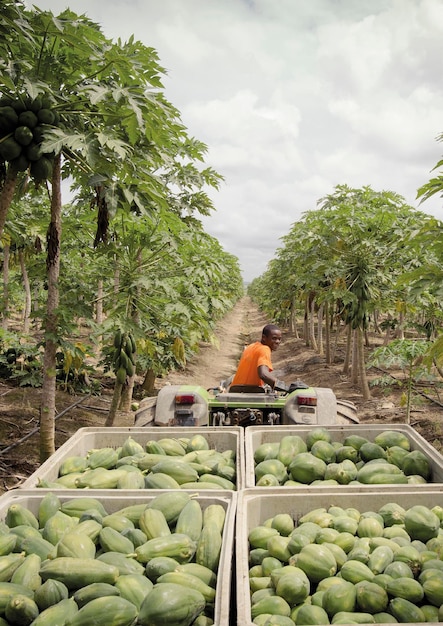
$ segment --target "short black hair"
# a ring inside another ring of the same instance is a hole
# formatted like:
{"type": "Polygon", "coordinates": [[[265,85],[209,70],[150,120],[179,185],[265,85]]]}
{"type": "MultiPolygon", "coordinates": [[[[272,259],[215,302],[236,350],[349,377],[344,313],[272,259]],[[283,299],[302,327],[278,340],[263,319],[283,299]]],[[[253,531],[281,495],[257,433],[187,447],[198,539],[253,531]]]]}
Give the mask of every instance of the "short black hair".
{"type": "Polygon", "coordinates": [[[273,324],[268,324],[266,325],[265,325],[262,331],[262,334],[266,336],[270,336],[274,331],[278,331],[280,330],[279,327],[273,324]]]}

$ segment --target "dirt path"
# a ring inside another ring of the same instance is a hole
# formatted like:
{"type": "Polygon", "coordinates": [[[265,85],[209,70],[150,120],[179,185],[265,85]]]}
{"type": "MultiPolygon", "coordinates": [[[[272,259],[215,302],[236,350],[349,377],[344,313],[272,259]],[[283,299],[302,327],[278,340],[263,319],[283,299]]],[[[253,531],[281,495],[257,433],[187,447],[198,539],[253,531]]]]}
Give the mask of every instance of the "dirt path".
{"type": "Polygon", "coordinates": [[[234,307],[217,325],[215,329],[215,341],[211,343],[202,343],[198,354],[188,362],[185,368],[179,371],[173,372],[160,381],[156,386],[160,388],[166,384],[198,384],[206,388],[215,386],[235,372],[239,357],[245,345],[260,338],[262,328],[267,322],[266,317],[261,313],[248,297],[244,297],[238,301],[234,307]]]}

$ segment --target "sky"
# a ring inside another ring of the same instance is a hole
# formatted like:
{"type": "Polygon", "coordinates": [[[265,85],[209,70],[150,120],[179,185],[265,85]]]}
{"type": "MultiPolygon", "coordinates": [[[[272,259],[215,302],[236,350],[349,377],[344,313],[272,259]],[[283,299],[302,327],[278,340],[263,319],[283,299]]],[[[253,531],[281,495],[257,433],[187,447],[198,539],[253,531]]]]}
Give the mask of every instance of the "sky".
{"type": "Polygon", "coordinates": [[[443,33],[443,1],[437,0],[37,0],[31,4],[58,15],[66,6],[100,24],[106,37],[127,41],[131,36],[156,49],[164,74],[165,97],[178,109],[189,134],[207,145],[205,163],[224,177],[219,190],[206,189],[216,209],[210,216],[201,218],[206,231],[217,239],[225,250],[237,256],[245,283],[261,275],[282,244],[281,239],[306,211],[315,210],[320,200],[342,184],[357,188],[368,185],[375,191],[391,190],[402,196],[409,205],[443,220],[443,199],[437,196],[419,204],[416,191],[434,175],[431,171],[442,157],[443,143],[437,139],[443,132],[443,84],[441,68],[443,33]]]}

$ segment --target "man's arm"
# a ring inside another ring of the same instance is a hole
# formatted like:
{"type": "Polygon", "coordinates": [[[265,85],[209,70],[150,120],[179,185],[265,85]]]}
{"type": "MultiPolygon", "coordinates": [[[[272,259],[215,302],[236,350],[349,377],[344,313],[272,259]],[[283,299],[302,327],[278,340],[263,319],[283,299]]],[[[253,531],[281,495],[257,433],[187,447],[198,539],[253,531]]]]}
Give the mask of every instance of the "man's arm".
{"type": "Polygon", "coordinates": [[[271,371],[267,365],[260,365],[257,369],[259,377],[265,383],[271,386],[272,390],[274,388],[276,381],[277,383],[277,378],[273,376],[272,372],[271,371]]]}
{"type": "Polygon", "coordinates": [[[274,389],[287,392],[289,390],[289,386],[285,383],[283,381],[279,380],[274,376],[266,365],[262,365],[258,367],[258,373],[260,377],[266,384],[270,385],[272,389],[274,389]]]}

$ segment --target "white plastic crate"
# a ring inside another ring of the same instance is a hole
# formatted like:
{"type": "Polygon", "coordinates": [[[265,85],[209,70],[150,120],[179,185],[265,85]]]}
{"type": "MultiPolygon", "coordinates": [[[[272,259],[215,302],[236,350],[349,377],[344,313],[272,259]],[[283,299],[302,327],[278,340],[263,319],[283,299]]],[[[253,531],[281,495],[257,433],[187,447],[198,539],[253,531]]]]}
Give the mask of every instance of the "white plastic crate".
{"type": "MultiPolygon", "coordinates": [[[[431,483],[443,484],[443,456],[408,424],[393,424],[387,423],[382,425],[376,424],[320,426],[329,432],[333,441],[343,442],[348,435],[359,435],[373,441],[377,434],[390,430],[400,432],[407,436],[411,444],[411,450],[419,450],[428,457],[432,471],[431,483]]],[[[245,488],[255,487],[255,470],[254,456],[255,452],[261,444],[278,442],[286,435],[299,435],[304,441],[314,427],[296,426],[281,426],[267,427],[251,426],[246,429],[245,436],[245,488]]],[[[371,489],[380,485],[362,485],[363,488],[371,489]]],[[[341,488],[351,488],[347,484],[341,488]]],[[[417,488],[413,484],[411,488],[417,488]]],[[[319,484],[318,488],[323,488],[319,484]]],[[[312,489],[317,488],[313,485],[312,489]]]]}
{"type": "Polygon", "coordinates": [[[126,428],[112,427],[103,427],[97,428],[87,427],[81,428],[32,474],[22,485],[23,490],[38,487],[39,481],[44,480],[51,482],[57,479],[60,467],[64,460],[72,456],[84,456],[93,449],[106,447],[119,448],[129,436],[141,445],[145,445],[150,440],[158,440],[167,437],[191,437],[197,434],[203,435],[208,442],[210,448],[221,452],[232,449],[236,454],[236,469],[237,475],[236,484],[237,490],[241,490],[244,486],[244,429],[239,426],[235,427],[205,427],[197,428],[175,427],[130,427],[126,428]]]}
{"type": "MultiPolygon", "coordinates": [[[[237,493],[233,491],[225,491],[225,495],[201,494],[196,495],[195,498],[200,504],[203,511],[211,504],[220,504],[225,509],[225,520],[222,538],[221,554],[217,577],[216,594],[214,612],[214,622],[216,626],[231,626],[232,610],[232,588],[233,554],[237,493]]],[[[56,493],[61,502],[65,502],[78,498],[90,497],[100,501],[108,513],[113,513],[127,506],[135,504],[149,503],[164,490],[146,490],[126,496],[120,495],[116,492],[91,490],[86,494],[82,491],[69,490],[56,493]]],[[[0,520],[4,521],[9,506],[13,504],[20,504],[36,515],[40,504],[47,490],[34,490],[14,489],[0,496],[0,520]]]]}
{"type": "Polygon", "coordinates": [[[236,526],[236,548],[235,552],[236,576],[237,626],[254,626],[251,617],[251,610],[249,576],[249,545],[248,540],[249,532],[256,526],[280,513],[289,513],[296,523],[302,516],[315,509],[336,506],[345,508],[355,508],[361,512],[376,511],[385,504],[394,502],[406,509],[414,505],[422,505],[430,508],[436,505],[443,506],[443,488],[438,486],[422,486],[414,491],[402,489],[403,485],[398,485],[397,488],[383,489],[382,493],[364,492],[358,490],[330,488],[319,493],[313,489],[304,491],[289,487],[284,490],[257,487],[244,490],[238,494],[236,526]]]}

